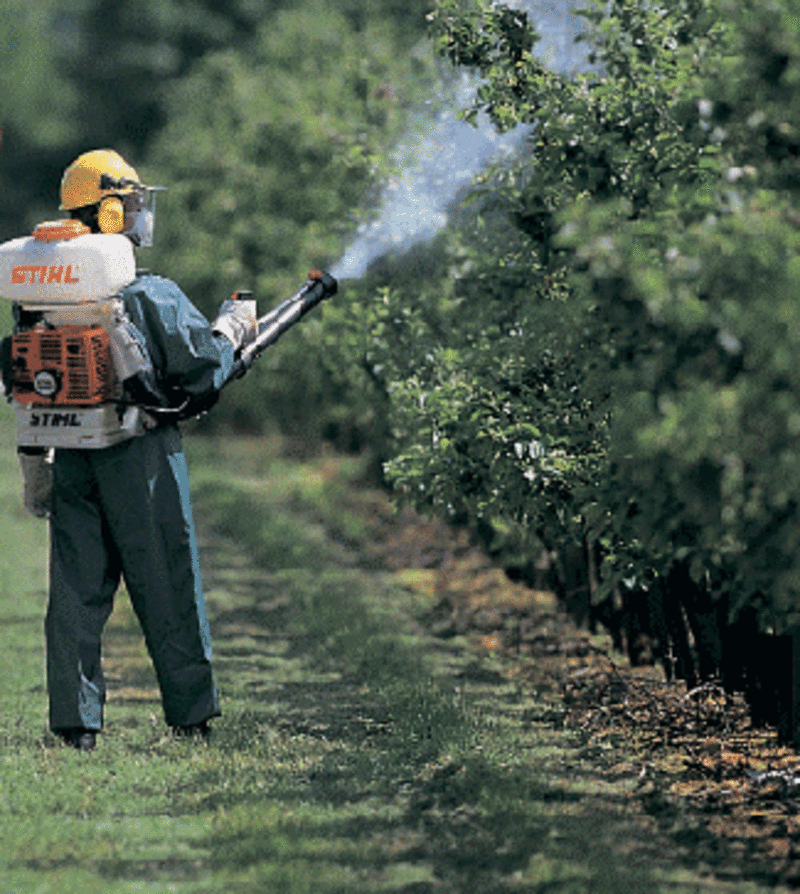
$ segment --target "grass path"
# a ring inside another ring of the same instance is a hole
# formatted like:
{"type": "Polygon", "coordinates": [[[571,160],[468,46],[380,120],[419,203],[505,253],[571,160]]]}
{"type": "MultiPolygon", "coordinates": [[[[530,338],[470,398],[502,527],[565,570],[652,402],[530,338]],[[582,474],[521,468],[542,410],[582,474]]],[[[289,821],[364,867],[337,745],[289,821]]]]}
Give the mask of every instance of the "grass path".
{"type": "Polygon", "coordinates": [[[268,443],[189,442],[223,712],[209,747],[173,740],[166,735],[154,680],[128,600],[120,598],[108,628],[106,659],[110,690],[106,732],[92,755],[57,746],[45,729],[42,641],[46,551],[46,526],[25,516],[19,504],[19,482],[11,447],[0,452],[0,485],[6,510],[0,521],[0,636],[6,661],[0,695],[0,894],[151,892],[289,894],[561,892],[568,894],[778,891],[742,881],[717,882],[703,867],[688,868],[687,852],[638,809],[631,779],[608,780],[547,720],[553,706],[456,639],[446,642],[430,637],[417,620],[430,603],[431,572],[413,559],[431,546],[429,535],[404,531],[389,563],[385,557],[393,522],[378,496],[351,487],[359,469],[330,461],[304,466],[283,460],[268,443]]]}

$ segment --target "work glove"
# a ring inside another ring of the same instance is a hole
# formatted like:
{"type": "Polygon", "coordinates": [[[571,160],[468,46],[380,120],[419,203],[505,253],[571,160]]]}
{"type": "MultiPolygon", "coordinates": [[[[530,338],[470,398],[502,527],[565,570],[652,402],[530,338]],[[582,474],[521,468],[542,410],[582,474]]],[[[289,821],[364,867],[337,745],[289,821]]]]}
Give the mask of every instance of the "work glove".
{"type": "Polygon", "coordinates": [[[228,299],[221,304],[217,317],[212,326],[213,331],[226,337],[232,344],[237,353],[254,341],[257,335],[256,302],[252,300],[240,299],[228,299]]]}
{"type": "Polygon", "coordinates": [[[23,493],[23,500],[25,508],[33,515],[39,518],[48,518],[51,512],[52,498],[52,451],[42,451],[33,453],[18,452],[22,471],[24,488],[23,493]]]}

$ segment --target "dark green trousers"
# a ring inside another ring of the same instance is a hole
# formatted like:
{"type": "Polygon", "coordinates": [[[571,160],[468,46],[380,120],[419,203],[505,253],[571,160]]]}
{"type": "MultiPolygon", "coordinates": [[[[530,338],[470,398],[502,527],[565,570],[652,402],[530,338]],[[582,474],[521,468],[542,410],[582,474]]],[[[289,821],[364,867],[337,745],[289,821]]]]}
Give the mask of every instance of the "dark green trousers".
{"type": "Polygon", "coordinates": [[[51,730],[79,727],[102,729],[105,688],[101,663],[101,633],[113,607],[113,597],[123,577],[160,684],[165,721],[171,726],[193,725],[220,713],[211,664],[211,642],[205,611],[185,458],[178,428],[163,427],[105,450],[56,450],[51,527],[50,590],[46,620],[47,670],[51,730]]]}

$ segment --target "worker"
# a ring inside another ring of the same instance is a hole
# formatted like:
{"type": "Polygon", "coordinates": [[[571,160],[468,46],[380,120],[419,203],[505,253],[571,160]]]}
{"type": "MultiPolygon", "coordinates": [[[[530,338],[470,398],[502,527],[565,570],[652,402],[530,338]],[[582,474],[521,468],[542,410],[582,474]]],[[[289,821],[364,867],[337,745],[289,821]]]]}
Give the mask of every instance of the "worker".
{"type": "MultiPolygon", "coordinates": [[[[166,723],[176,735],[208,738],[211,720],[221,712],[211,662],[211,638],[205,609],[186,463],[177,422],[195,407],[209,406],[227,378],[238,352],[255,338],[256,321],[242,302],[226,301],[211,325],[173,281],[137,271],[135,279],[119,294],[130,323],[151,365],[150,374],[137,376],[139,401],[150,408],[150,423],[143,432],[102,449],[56,448],[52,459],[35,451],[22,455],[26,505],[36,514],[49,516],[51,542],[48,608],[45,622],[50,729],[66,743],[82,750],[92,750],[103,727],[106,692],[101,664],[101,635],[120,581],[124,579],[158,679],[166,723]]],[[[82,153],[65,171],[60,186],[61,209],[96,233],[123,233],[136,247],[152,245],[155,189],[142,184],[136,171],[118,153],[105,149],[82,153]]]]}

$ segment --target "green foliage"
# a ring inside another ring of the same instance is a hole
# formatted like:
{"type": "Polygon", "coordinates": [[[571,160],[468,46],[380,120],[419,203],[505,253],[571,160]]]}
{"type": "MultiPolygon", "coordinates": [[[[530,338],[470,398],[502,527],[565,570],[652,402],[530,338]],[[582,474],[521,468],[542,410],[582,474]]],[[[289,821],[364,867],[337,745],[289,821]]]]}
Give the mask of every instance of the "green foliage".
{"type": "Polygon", "coordinates": [[[252,26],[266,14],[255,5],[246,1],[224,4],[202,0],[118,4],[104,0],[42,0],[34,3],[0,2],[0,42],[5,52],[0,97],[4,135],[0,167],[3,189],[0,199],[0,232],[7,239],[31,227],[44,215],[53,216],[61,172],[73,158],[86,149],[112,146],[136,162],[165,120],[164,96],[168,84],[186,73],[193,61],[209,51],[235,43],[245,45],[252,26]]]}
{"type": "Polygon", "coordinates": [[[11,135],[26,132],[29,144],[38,147],[52,147],[67,138],[70,130],[70,118],[76,109],[77,95],[64,80],[53,79],[53,70],[64,45],[57,40],[41,40],[44,34],[58,35],[58,0],[29,4],[20,0],[5,0],[0,7],[0,41],[4,54],[4,63],[0,76],[0,96],[2,96],[3,126],[11,135]]]}
{"type": "MultiPolygon", "coordinates": [[[[210,54],[171,92],[167,125],[149,157],[149,166],[171,187],[160,207],[155,266],[176,279],[209,316],[234,288],[252,288],[264,311],[298,289],[310,267],[332,263],[358,224],[359,210],[370,203],[386,170],[386,155],[405,127],[409,109],[435,76],[431,57],[423,48],[399,55],[404,42],[381,18],[363,17],[357,29],[348,15],[320,3],[278,13],[262,24],[246,56],[233,49],[210,54]]],[[[300,439],[317,444],[321,434],[351,430],[368,413],[341,359],[343,344],[318,333],[309,321],[264,359],[239,394],[228,395],[216,416],[258,428],[265,418],[260,406],[300,439]]],[[[348,298],[341,296],[314,316],[349,315],[350,308],[335,309],[348,298]]]]}
{"type": "Polygon", "coordinates": [[[375,28],[355,33],[346,18],[333,10],[310,7],[280,13],[264,24],[246,56],[232,49],[210,55],[171,93],[169,119],[148,162],[171,187],[161,208],[158,259],[208,311],[236,286],[253,288],[260,297],[279,299],[305,275],[310,259],[332,259],[352,224],[350,215],[368,190],[374,187],[378,154],[397,130],[397,106],[379,91],[391,73],[390,59],[397,47],[375,28]]]}
{"type": "Polygon", "coordinates": [[[557,553],[595,541],[603,557],[597,599],[625,582],[645,583],[678,562],[689,562],[694,576],[730,596],[733,611],[746,604],[761,608],[763,624],[791,626],[798,597],[797,502],[798,408],[792,358],[796,353],[798,217],[795,209],[797,66],[800,38],[793,4],[700,4],[686,0],[653,6],[622,0],[593,4],[582,12],[592,69],[561,75],[536,57],[536,36],[521,11],[440,0],[430,18],[440,52],[478,72],[484,81],[467,116],[487,113],[498,129],[531,125],[524,152],[478,177],[472,201],[439,242],[441,278],[423,286],[424,313],[403,310],[417,301],[408,289],[391,290],[387,317],[400,323],[400,333],[384,328],[387,389],[392,397],[398,452],[388,465],[390,477],[411,500],[469,523],[496,549],[534,557],[542,542],[557,553]]]}
{"type": "Polygon", "coordinates": [[[709,145],[702,180],[680,181],[669,200],[651,209],[647,218],[610,228],[602,208],[570,212],[568,241],[585,267],[575,284],[614,317],[616,327],[612,460],[625,488],[628,510],[617,529],[622,538],[636,538],[652,556],[690,559],[697,579],[710,578],[718,589],[731,592],[733,610],[747,603],[762,609],[763,622],[783,629],[795,623],[799,576],[796,530],[797,389],[790,358],[795,353],[797,302],[796,274],[798,245],[792,129],[784,125],[798,99],[792,87],[793,58],[800,49],[797,31],[784,28],[791,3],[781,13],[775,8],[724,9],[731,29],[720,65],[706,68],[692,90],[709,145]]]}
{"type": "Polygon", "coordinates": [[[400,408],[395,418],[401,443],[412,445],[390,464],[391,475],[419,502],[443,503],[455,516],[555,548],[564,540],[581,539],[581,527],[596,517],[597,488],[608,475],[607,452],[610,377],[608,346],[614,324],[586,298],[576,295],[566,282],[572,256],[556,238],[561,210],[584,196],[599,202],[615,194],[629,200],[623,217],[635,216],[671,190],[682,175],[698,176],[703,130],[685,127],[687,102],[679,92],[695,79],[704,52],[675,56],[676,32],[685,27],[686,10],[658,19],[658,52],[636,55],[612,38],[619,19],[626,15],[637,28],[649,27],[650,12],[622,2],[603,10],[602,31],[594,35],[595,52],[605,71],[564,75],[550,71],[534,54],[536,37],[523,15],[499,7],[466,9],[445,1],[431,17],[440,48],[458,62],[475,67],[485,80],[468,115],[486,112],[498,128],[536,123],[517,162],[491,170],[477,181],[477,201],[472,212],[464,214],[448,248],[457,278],[458,313],[441,324],[441,353],[415,353],[416,377],[398,369],[392,390],[400,408]]]}
{"type": "Polygon", "coordinates": [[[242,0],[224,4],[207,0],[166,0],[155,4],[140,2],[121,4],[108,0],[84,0],[61,11],[62,22],[70,26],[74,36],[71,45],[62,52],[61,69],[79,97],[77,110],[81,120],[85,122],[93,141],[102,145],[108,143],[139,155],[166,120],[165,87],[186,74],[193,62],[209,52],[234,45],[247,45],[250,32],[265,16],[253,3],[242,0]]]}
{"type": "Polygon", "coordinates": [[[42,209],[49,206],[44,197],[56,195],[58,163],[53,164],[53,157],[74,135],[78,97],[68,82],[57,75],[56,70],[64,43],[58,27],[60,1],[32,3],[4,0],[0,5],[0,45],[3,49],[4,61],[0,75],[0,188],[0,238],[12,238],[36,222],[42,209]]]}

